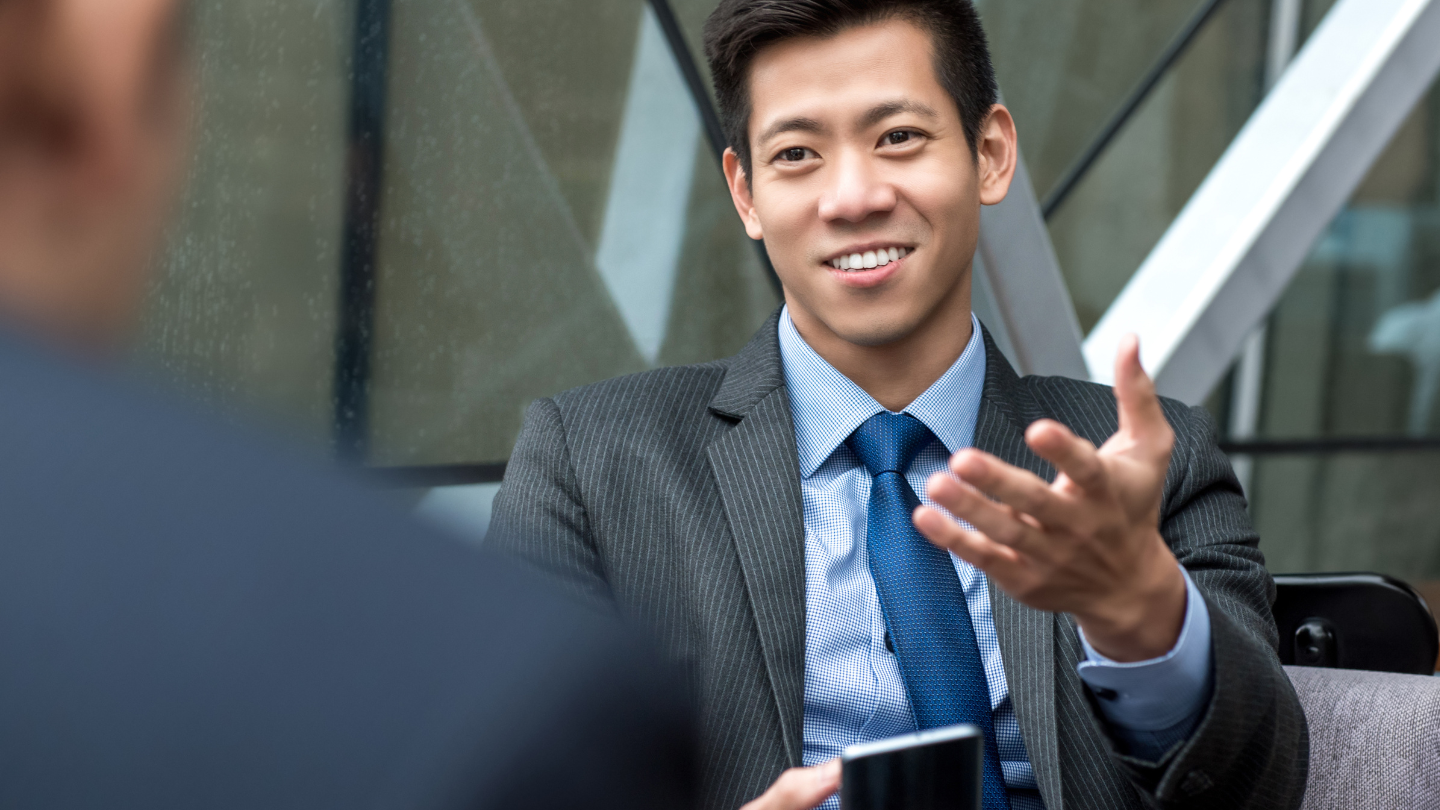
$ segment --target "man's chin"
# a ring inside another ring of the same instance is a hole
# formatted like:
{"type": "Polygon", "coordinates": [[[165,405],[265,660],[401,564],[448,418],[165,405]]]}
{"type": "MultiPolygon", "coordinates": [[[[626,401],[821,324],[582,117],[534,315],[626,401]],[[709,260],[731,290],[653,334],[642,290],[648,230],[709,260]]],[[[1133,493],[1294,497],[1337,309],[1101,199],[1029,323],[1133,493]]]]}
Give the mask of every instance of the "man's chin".
{"type": "Polygon", "coordinates": [[[918,327],[918,322],[891,322],[878,324],[873,322],[866,323],[846,324],[852,328],[832,328],[835,334],[847,343],[867,348],[879,348],[900,343],[915,333],[918,327]]]}

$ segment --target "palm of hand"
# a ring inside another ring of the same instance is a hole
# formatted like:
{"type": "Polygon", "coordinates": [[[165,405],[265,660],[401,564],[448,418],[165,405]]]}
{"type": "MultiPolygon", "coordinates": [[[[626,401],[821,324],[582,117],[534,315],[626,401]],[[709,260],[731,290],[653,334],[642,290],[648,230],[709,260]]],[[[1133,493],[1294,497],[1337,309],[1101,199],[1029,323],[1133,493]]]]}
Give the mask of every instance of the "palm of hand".
{"type": "Polygon", "coordinates": [[[1161,498],[1174,438],[1151,382],[1139,366],[1138,347],[1131,341],[1117,361],[1116,397],[1119,407],[1119,430],[1099,449],[1058,422],[1043,419],[1026,430],[1027,445],[1058,469],[1052,483],[977,450],[963,450],[950,460],[951,475],[932,476],[927,491],[937,504],[976,527],[972,531],[927,506],[916,510],[915,525],[929,539],[985,571],[1007,594],[1036,609],[1073,614],[1095,647],[1111,657],[1133,660],[1161,653],[1177,638],[1184,609],[1184,581],[1175,559],[1159,533],[1161,498]]]}

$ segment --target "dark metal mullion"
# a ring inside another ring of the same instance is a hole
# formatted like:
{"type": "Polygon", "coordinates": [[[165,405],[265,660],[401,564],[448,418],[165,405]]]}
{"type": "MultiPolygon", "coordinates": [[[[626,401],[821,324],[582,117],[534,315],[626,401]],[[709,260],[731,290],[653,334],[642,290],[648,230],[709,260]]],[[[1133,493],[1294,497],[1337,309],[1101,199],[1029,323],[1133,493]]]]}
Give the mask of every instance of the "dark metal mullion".
{"type": "Polygon", "coordinates": [[[507,462],[474,464],[449,464],[395,467],[372,467],[365,470],[368,478],[383,486],[398,488],[414,489],[494,483],[502,482],[507,462]]]}
{"type": "Polygon", "coordinates": [[[1135,112],[1188,47],[1225,0],[1205,0],[1204,4],[1188,21],[1113,114],[1097,136],[1069,168],[1046,196],[1041,207],[1044,218],[1048,220],[1068,197],[1135,112]]]}
{"type": "Polygon", "coordinates": [[[1440,451],[1440,437],[1417,437],[1390,436],[1386,437],[1348,437],[1297,439],[1229,441],[1220,443],[1221,450],[1229,454],[1240,455],[1312,455],[1346,453],[1386,453],[1440,451]]]}
{"type": "Polygon", "coordinates": [[[690,51],[679,22],[667,0],[648,0],[666,38],[678,66],[695,103],[716,160],[720,161],[728,144],[717,112],[712,102],[696,61],[690,51]]]}
{"type": "Polygon", "coordinates": [[[356,0],[347,160],[346,204],[342,238],[339,311],[336,337],[333,406],[333,439],[337,455],[344,460],[361,464],[367,455],[369,430],[369,386],[372,360],[376,289],[376,268],[379,218],[383,177],[384,132],[390,25],[390,0],[356,0]]]}
{"type": "MultiPolygon", "coordinates": [[[[717,163],[723,166],[723,154],[728,145],[719,116],[679,22],[668,0],[649,0],[650,5],[665,36],[677,65],[685,81],[702,122],[717,163]]],[[[754,242],[761,265],[777,294],[783,299],[783,288],[770,260],[762,240],[754,242]]]]}

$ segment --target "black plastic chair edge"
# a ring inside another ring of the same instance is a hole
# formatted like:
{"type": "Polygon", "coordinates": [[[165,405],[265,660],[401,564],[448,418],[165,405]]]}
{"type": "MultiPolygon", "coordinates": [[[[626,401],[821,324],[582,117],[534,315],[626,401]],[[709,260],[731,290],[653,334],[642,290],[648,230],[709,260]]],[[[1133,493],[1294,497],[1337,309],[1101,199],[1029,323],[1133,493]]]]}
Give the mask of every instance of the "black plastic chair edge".
{"type": "Polygon", "coordinates": [[[1425,620],[1429,627],[1431,643],[1430,658],[1440,658],[1440,625],[1437,625],[1435,614],[1422,595],[1405,581],[1382,574],[1370,572],[1334,572],[1329,573],[1295,574],[1276,574],[1272,577],[1277,587],[1283,585],[1365,585],[1385,587],[1403,593],[1417,602],[1424,610],[1425,620]]]}

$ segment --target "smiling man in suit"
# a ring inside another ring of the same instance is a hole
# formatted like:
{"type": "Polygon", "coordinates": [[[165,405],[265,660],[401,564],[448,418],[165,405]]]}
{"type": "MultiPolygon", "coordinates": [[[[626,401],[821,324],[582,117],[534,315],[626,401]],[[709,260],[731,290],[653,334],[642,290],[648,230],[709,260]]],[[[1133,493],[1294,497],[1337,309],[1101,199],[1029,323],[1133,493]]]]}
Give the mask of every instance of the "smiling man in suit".
{"type": "Polygon", "coordinates": [[[984,808],[1297,807],[1308,760],[1303,714],[1277,658],[1269,604],[1274,594],[1236,481],[1203,411],[1156,398],[1132,340],[1117,357],[1116,389],[1060,378],[1018,377],[969,309],[980,207],[1005,198],[1017,160],[1015,125],[997,95],[983,32],[972,6],[959,0],[722,0],[707,24],[706,48],[729,141],[724,172],[749,236],[764,240],[784,288],[785,305],[733,359],[617,379],[536,402],[529,413],[495,508],[505,546],[654,627],[672,657],[688,669],[703,708],[706,807],[835,808],[839,752],[848,744],[965,721],[985,730],[984,808]]]}

